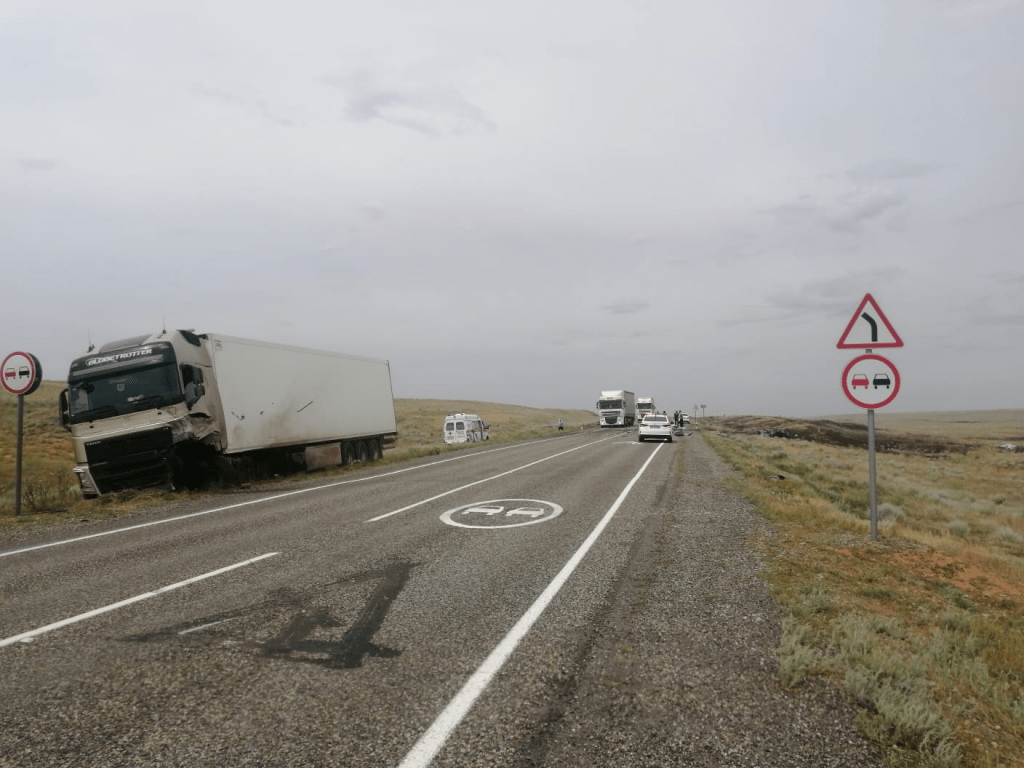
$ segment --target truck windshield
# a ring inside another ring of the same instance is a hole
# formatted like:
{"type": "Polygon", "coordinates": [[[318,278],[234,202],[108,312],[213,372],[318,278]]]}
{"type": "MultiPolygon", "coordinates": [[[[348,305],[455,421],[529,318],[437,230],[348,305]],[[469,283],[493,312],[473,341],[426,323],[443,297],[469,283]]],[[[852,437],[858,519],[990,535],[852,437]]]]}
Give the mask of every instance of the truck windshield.
{"type": "Polygon", "coordinates": [[[624,406],[621,399],[615,399],[613,400],[600,400],[598,403],[598,407],[601,409],[620,409],[624,406]]]}
{"type": "Polygon", "coordinates": [[[69,382],[70,423],[80,423],[157,408],[183,402],[184,400],[174,362],[108,372],[95,376],[69,382]]]}

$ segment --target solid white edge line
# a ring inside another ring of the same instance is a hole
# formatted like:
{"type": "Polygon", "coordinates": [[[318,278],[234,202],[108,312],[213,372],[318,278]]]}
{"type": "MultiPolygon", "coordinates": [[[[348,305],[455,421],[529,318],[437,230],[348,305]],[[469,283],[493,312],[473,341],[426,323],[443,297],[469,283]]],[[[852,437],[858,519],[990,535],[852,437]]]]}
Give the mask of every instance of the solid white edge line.
{"type": "Polygon", "coordinates": [[[235,618],[234,617],[212,622],[180,631],[178,635],[184,635],[200,631],[204,629],[231,621],[235,618]]]}
{"type": "Polygon", "coordinates": [[[558,457],[600,443],[617,436],[604,438],[558,453],[499,474],[470,483],[396,510],[378,516],[363,522],[371,523],[379,521],[389,517],[423,505],[452,494],[483,483],[505,476],[558,457]]]}
{"type": "Polygon", "coordinates": [[[527,611],[470,677],[456,695],[402,760],[397,768],[426,768],[504,664],[520,642],[563,586],[616,513],[632,488],[645,471],[664,444],[662,442],[620,494],[609,510],[577,551],[527,611]]]}
{"type": "Polygon", "coordinates": [[[31,640],[40,635],[129,605],[236,569],[280,554],[276,552],[272,552],[170,585],[109,605],[26,632],[0,640],[0,648],[19,642],[31,640]]]}
{"type": "Polygon", "coordinates": [[[453,461],[548,441],[558,438],[543,438],[545,439],[466,454],[424,464],[360,478],[354,478],[247,501],[222,507],[115,529],[4,552],[0,552],[0,558],[52,547],[91,539],[188,519],[256,504],[323,489],[381,478],[419,469],[435,466],[453,461]]]}

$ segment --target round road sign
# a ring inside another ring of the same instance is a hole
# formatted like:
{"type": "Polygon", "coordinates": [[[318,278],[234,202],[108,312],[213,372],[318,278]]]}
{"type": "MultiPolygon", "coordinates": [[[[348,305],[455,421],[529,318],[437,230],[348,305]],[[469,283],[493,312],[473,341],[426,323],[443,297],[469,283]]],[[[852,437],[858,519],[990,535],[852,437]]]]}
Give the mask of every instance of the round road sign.
{"type": "Polygon", "coordinates": [[[519,527],[549,521],[559,516],[564,511],[562,507],[552,502],[528,499],[500,499],[470,503],[447,511],[440,516],[441,521],[453,526],[467,528],[486,529],[519,527]]]}
{"type": "Polygon", "coordinates": [[[856,358],[847,365],[843,373],[842,382],[843,391],[851,402],[860,407],[867,409],[881,408],[894,400],[899,391],[901,382],[899,373],[891,361],[879,355],[865,354],[856,358]]]}
{"type": "Polygon", "coordinates": [[[28,395],[35,391],[41,383],[42,377],[41,365],[36,357],[30,353],[20,352],[13,352],[6,356],[0,366],[0,380],[7,391],[16,395],[28,395]]]}

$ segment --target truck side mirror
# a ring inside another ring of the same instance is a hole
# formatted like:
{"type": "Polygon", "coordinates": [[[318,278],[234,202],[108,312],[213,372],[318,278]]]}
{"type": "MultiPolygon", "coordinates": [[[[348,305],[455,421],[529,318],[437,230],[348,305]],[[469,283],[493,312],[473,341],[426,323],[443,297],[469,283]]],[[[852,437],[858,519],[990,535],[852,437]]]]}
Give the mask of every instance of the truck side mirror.
{"type": "Polygon", "coordinates": [[[59,398],[59,412],[61,424],[64,429],[70,432],[70,418],[69,395],[69,390],[66,388],[61,391],[59,398]]]}
{"type": "Polygon", "coordinates": [[[197,366],[182,364],[181,369],[184,388],[186,406],[190,410],[200,398],[205,395],[205,388],[203,370],[197,366]]]}

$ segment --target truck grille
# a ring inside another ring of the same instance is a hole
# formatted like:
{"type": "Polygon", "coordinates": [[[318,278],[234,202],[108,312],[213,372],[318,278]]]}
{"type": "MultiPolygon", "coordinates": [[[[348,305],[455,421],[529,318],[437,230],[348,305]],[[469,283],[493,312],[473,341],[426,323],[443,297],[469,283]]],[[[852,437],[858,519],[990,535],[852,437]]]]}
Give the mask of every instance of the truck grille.
{"type": "Polygon", "coordinates": [[[86,454],[92,476],[100,492],[104,493],[132,488],[136,489],[164,485],[170,481],[170,450],[173,444],[171,428],[166,427],[155,430],[86,442],[86,454]]]}
{"type": "Polygon", "coordinates": [[[617,417],[615,416],[606,416],[605,419],[605,423],[611,425],[615,425],[617,422],[617,417]]]}

